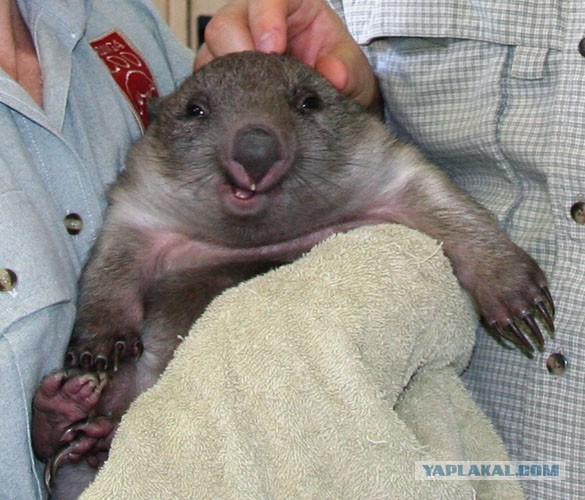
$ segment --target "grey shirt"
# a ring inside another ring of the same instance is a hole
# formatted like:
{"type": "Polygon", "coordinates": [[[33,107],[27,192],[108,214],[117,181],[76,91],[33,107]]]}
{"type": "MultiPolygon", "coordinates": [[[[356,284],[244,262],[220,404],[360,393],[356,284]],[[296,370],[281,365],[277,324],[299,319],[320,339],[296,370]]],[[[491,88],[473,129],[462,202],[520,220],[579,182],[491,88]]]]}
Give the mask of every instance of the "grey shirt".
{"type": "Polygon", "coordinates": [[[42,466],[33,457],[29,435],[32,395],[42,377],[61,365],[75,315],[76,281],[102,222],[106,205],[105,192],[123,166],[129,143],[141,136],[141,120],[132,102],[142,97],[124,93],[109,71],[125,70],[128,82],[134,76],[133,69],[148,67],[161,96],[170,92],[192,71],[193,54],[177,42],[150,3],[140,0],[18,0],[38,51],[44,80],[44,110],[40,108],[22,88],[0,70],[0,278],[0,349],[0,400],[2,404],[0,423],[0,499],[30,499],[42,496],[42,466]],[[101,58],[90,43],[101,39],[101,58]],[[75,232],[75,222],[82,222],[81,232],[75,232]]]}

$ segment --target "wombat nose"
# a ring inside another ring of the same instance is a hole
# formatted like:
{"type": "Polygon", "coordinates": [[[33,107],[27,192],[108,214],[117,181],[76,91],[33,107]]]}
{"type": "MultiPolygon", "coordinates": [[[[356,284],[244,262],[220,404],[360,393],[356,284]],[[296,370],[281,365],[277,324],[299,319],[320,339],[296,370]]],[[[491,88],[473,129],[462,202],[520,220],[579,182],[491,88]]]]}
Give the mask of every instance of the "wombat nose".
{"type": "Polygon", "coordinates": [[[242,165],[247,172],[254,181],[258,182],[266,175],[276,162],[282,159],[281,154],[280,142],[275,134],[263,128],[255,127],[251,127],[238,132],[234,142],[233,155],[233,159],[242,165]]]}

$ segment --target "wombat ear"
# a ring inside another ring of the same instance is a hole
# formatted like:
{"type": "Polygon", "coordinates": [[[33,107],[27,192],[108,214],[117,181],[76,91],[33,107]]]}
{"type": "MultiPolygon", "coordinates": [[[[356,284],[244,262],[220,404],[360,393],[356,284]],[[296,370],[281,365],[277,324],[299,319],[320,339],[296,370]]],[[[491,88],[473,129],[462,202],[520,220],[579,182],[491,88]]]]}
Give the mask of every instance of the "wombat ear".
{"type": "Polygon", "coordinates": [[[161,105],[163,99],[160,97],[151,97],[148,99],[147,108],[149,122],[155,120],[159,113],[161,105]]]}

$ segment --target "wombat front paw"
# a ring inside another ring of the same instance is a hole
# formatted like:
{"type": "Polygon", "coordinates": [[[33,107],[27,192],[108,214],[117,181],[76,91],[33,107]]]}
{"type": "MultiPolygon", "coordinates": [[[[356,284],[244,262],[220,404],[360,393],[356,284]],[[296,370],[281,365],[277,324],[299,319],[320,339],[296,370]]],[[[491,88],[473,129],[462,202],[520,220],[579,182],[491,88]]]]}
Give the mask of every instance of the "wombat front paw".
{"type": "Polygon", "coordinates": [[[530,352],[534,351],[533,346],[522,331],[521,325],[525,324],[540,349],[544,346],[544,337],[536,318],[544,322],[550,334],[554,333],[554,304],[548,288],[542,287],[542,295],[545,299],[538,298],[533,299],[533,307],[529,310],[520,311],[519,317],[511,317],[511,315],[505,315],[501,320],[486,318],[484,316],[484,322],[501,336],[518,344],[530,352]]]}
{"type": "Polygon", "coordinates": [[[536,263],[526,254],[522,254],[517,261],[513,261],[497,271],[475,288],[475,297],[479,307],[483,322],[501,337],[513,342],[529,354],[534,351],[533,342],[540,349],[544,347],[545,339],[540,325],[544,325],[549,334],[554,334],[554,302],[546,283],[546,278],[536,263]]]}
{"type": "Polygon", "coordinates": [[[65,367],[76,367],[86,371],[106,372],[107,371],[116,372],[123,360],[131,358],[139,358],[143,351],[143,346],[138,332],[134,330],[126,330],[122,333],[110,334],[102,332],[98,334],[92,334],[87,331],[73,336],[66,355],[65,362],[65,367]]]}

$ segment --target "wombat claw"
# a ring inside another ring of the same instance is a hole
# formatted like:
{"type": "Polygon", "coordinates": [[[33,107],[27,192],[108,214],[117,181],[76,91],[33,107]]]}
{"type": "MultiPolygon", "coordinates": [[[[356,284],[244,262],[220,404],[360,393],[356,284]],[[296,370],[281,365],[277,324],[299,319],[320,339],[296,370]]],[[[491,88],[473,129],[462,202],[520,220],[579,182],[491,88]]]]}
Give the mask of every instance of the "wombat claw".
{"type": "MultiPolygon", "coordinates": [[[[488,325],[497,332],[502,337],[511,341],[520,346],[531,355],[535,350],[532,344],[519,327],[514,320],[509,320],[503,327],[495,320],[488,325]]],[[[545,298],[546,302],[536,299],[534,305],[535,311],[544,322],[551,336],[555,333],[554,320],[555,308],[553,299],[547,287],[542,287],[541,290],[545,298]]],[[[539,349],[542,350],[545,343],[544,336],[532,312],[528,311],[521,312],[520,317],[531,333],[539,349]]]]}
{"type": "Polygon", "coordinates": [[[76,444],[77,444],[75,440],[70,438],[71,435],[75,435],[87,425],[87,422],[77,422],[72,424],[65,429],[61,437],[61,442],[68,443],[69,444],[48,460],[45,466],[44,473],[44,479],[45,485],[49,493],[51,493],[52,485],[58,469],[62,465],[66,462],[69,455],[74,449],[76,444]]]}
{"type": "Polygon", "coordinates": [[[137,360],[141,357],[144,349],[142,342],[137,340],[128,348],[127,342],[123,340],[119,340],[114,343],[110,361],[104,353],[95,355],[88,350],[81,353],[78,357],[73,350],[67,352],[65,360],[65,366],[72,368],[80,368],[85,372],[91,372],[104,373],[109,371],[113,372],[117,372],[122,361],[128,357],[131,357],[137,360]]]}
{"type": "Polygon", "coordinates": [[[84,443],[78,439],[78,434],[84,434],[95,439],[99,439],[95,435],[96,429],[101,429],[104,436],[112,433],[112,428],[103,425],[112,422],[109,418],[103,417],[90,418],[70,425],[64,430],[59,441],[67,445],[55,455],[48,460],[45,466],[44,475],[44,480],[47,490],[51,493],[52,484],[60,467],[71,459],[71,455],[76,455],[75,462],[87,455],[88,452],[94,449],[92,444],[84,443]],[[93,432],[87,432],[93,426],[93,432]]]}
{"type": "MultiPolygon", "coordinates": [[[[127,345],[125,341],[121,340],[115,343],[114,349],[114,353],[112,363],[112,371],[117,372],[119,368],[121,361],[127,357],[128,353],[124,354],[127,350],[127,345]]],[[[140,340],[136,340],[133,344],[129,352],[129,356],[137,360],[141,357],[144,350],[143,344],[140,340]]],[[[106,369],[108,368],[107,360],[104,360],[106,369]]],[[[97,360],[96,365],[97,367],[97,360]]]]}
{"type": "Polygon", "coordinates": [[[554,327],[554,319],[555,310],[554,303],[550,294],[547,298],[548,305],[550,309],[550,313],[547,309],[543,301],[539,301],[534,305],[538,310],[545,321],[551,333],[554,333],[555,328],[554,327]]]}
{"type": "Polygon", "coordinates": [[[545,296],[546,299],[550,308],[551,308],[552,315],[554,316],[555,312],[555,310],[554,301],[549,289],[545,286],[541,287],[541,290],[545,296]]]}
{"type": "Polygon", "coordinates": [[[544,347],[544,338],[542,333],[537,323],[532,314],[528,312],[523,315],[522,318],[527,326],[528,326],[540,348],[544,347]]]}
{"type": "Polygon", "coordinates": [[[75,443],[71,443],[71,444],[64,448],[56,455],[50,458],[47,462],[45,466],[44,473],[44,483],[47,490],[50,494],[52,490],[52,487],[57,471],[61,465],[66,462],[69,454],[73,449],[75,443]]]}

